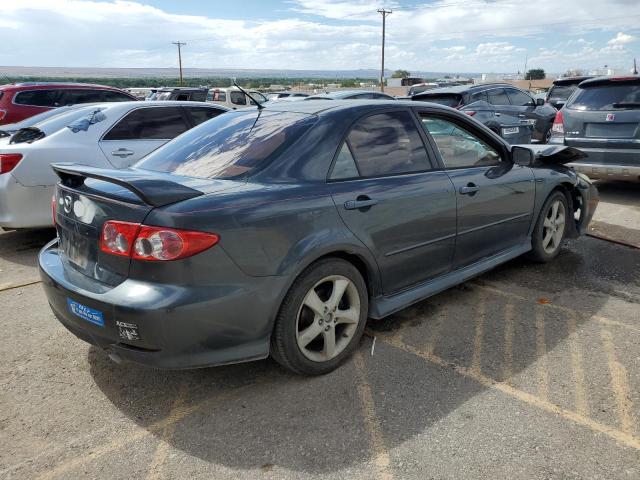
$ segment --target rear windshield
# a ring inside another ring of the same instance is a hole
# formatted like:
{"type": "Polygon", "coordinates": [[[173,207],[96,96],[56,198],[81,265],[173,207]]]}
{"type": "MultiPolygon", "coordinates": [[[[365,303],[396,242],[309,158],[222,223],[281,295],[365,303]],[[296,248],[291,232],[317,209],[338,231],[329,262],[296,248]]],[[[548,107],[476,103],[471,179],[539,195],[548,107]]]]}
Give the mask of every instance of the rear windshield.
{"type": "Polygon", "coordinates": [[[136,167],[149,170],[174,173],[187,176],[205,178],[231,178],[245,174],[266,164],[304,134],[316,120],[317,117],[287,112],[272,112],[252,110],[225,113],[188,131],[154,152],[138,163],[136,167]]]}
{"type": "Polygon", "coordinates": [[[635,109],[640,108],[640,84],[621,84],[619,85],[611,84],[596,86],[580,90],[573,98],[566,108],[581,110],[609,110],[631,108],[635,109]]]}
{"type": "Polygon", "coordinates": [[[422,95],[417,99],[420,101],[430,102],[439,104],[451,107],[457,107],[461,102],[461,96],[454,94],[432,94],[430,95],[422,95]]]}
{"type": "Polygon", "coordinates": [[[559,86],[553,86],[550,91],[548,97],[551,99],[567,100],[576,89],[578,88],[577,85],[561,85],[559,86]]]}

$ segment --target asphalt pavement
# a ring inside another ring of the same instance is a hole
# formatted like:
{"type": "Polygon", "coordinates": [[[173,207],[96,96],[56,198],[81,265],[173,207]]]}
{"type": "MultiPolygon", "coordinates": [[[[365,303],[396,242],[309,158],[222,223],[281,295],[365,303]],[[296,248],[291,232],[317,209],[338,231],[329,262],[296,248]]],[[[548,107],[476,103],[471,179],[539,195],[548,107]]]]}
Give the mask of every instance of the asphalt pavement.
{"type": "MultiPolygon", "coordinates": [[[[0,351],[0,479],[108,478],[113,479],[280,479],[324,478],[387,479],[640,479],[640,250],[588,236],[569,243],[554,262],[542,266],[520,258],[381,321],[371,321],[356,356],[335,372],[309,379],[289,374],[271,360],[191,371],[170,372],[111,362],[101,351],[82,342],[61,327],[51,313],[37,277],[34,257],[53,231],[0,233],[0,327],[4,333],[0,351]]],[[[640,230],[639,219],[624,228],[640,230]]]]}

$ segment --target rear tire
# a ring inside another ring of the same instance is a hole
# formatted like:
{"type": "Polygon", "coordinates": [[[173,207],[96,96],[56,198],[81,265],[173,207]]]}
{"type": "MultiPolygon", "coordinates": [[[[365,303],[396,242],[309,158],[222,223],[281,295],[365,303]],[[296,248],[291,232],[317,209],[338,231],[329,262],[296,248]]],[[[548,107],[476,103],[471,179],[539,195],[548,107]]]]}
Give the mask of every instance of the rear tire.
{"type": "Polygon", "coordinates": [[[533,260],[539,262],[548,262],[555,258],[559,253],[567,230],[567,223],[570,219],[567,197],[561,191],[554,191],[549,196],[545,202],[541,210],[532,234],[532,250],[528,256],[533,260]]]}
{"type": "Polygon", "coordinates": [[[318,375],[327,373],[335,369],[351,355],[357,346],[365,327],[368,310],[368,294],[365,282],[358,270],[347,261],[335,258],[328,258],[317,262],[308,267],[294,282],[282,303],[274,328],[271,341],[271,355],[282,366],[295,373],[306,375],[318,375]]]}

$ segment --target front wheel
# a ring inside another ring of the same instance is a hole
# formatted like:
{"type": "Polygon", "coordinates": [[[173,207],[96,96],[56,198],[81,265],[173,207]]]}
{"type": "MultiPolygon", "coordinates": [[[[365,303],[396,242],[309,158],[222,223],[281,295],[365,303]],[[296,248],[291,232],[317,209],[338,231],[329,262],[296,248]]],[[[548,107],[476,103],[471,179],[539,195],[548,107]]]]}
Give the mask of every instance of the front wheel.
{"type": "Polygon", "coordinates": [[[555,191],[546,200],[541,211],[532,235],[532,245],[531,258],[540,262],[547,262],[558,256],[566,231],[566,223],[568,220],[568,203],[565,195],[561,192],[555,191]]]}
{"type": "Polygon", "coordinates": [[[284,300],[274,327],[271,344],[271,351],[273,358],[286,368],[296,373],[314,375],[330,372],[342,363],[356,348],[365,326],[368,309],[368,296],[365,282],[358,270],[352,264],[340,259],[324,259],[310,266],[296,280],[284,300]]]}

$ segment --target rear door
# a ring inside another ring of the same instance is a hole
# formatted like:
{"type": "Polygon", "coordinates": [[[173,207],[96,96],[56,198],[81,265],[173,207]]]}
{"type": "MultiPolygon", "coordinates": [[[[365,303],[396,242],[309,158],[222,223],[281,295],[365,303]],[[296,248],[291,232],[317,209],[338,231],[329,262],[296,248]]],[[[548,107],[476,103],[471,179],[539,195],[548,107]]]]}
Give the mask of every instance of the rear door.
{"type": "Polygon", "coordinates": [[[191,125],[190,121],[180,107],[174,106],[139,107],[127,113],[108,130],[99,142],[100,147],[107,160],[116,168],[126,168],[175,137],[189,129],[191,125]]]}
{"type": "Polygon", "coordinates": [[[531,221],[535,191],[534,177],[531,168],[514,165],[510,160],[508,151],[502,143],[498,143],[466,120],[420,111],[422,124],[432,140],[443,166],[454,184],[457,201],[457,235],[453,268],[460,268],[526,242],[531,221]]]}
{"type": "Polygon", "coordinates": [[[379,266],[384,293],[389,294],[449,271],[453,254],[455,231],[455,195],[452,183],[444,171],[434,170],[414,116],[409,110],[393,110],[366,116],[355,123],[346,137],[335,158],[328,185],[339,213],[346,225],[373,253],[379,266]]]}
{"type": "Polygon", "coordinates": [[[615,154],[604,155],[604,151],[617,150],[627,159],[635,158],[635,164],[640,163],[640,80],[630,81],[610,81],[583,88],[570,100],[563,110],[565,141],[567,145],[580,148],[603,150],[603,155],[598,156],[599,160],[605,161],[610,160],[620,163],[621,157],[616,158],[615,154]]]}

